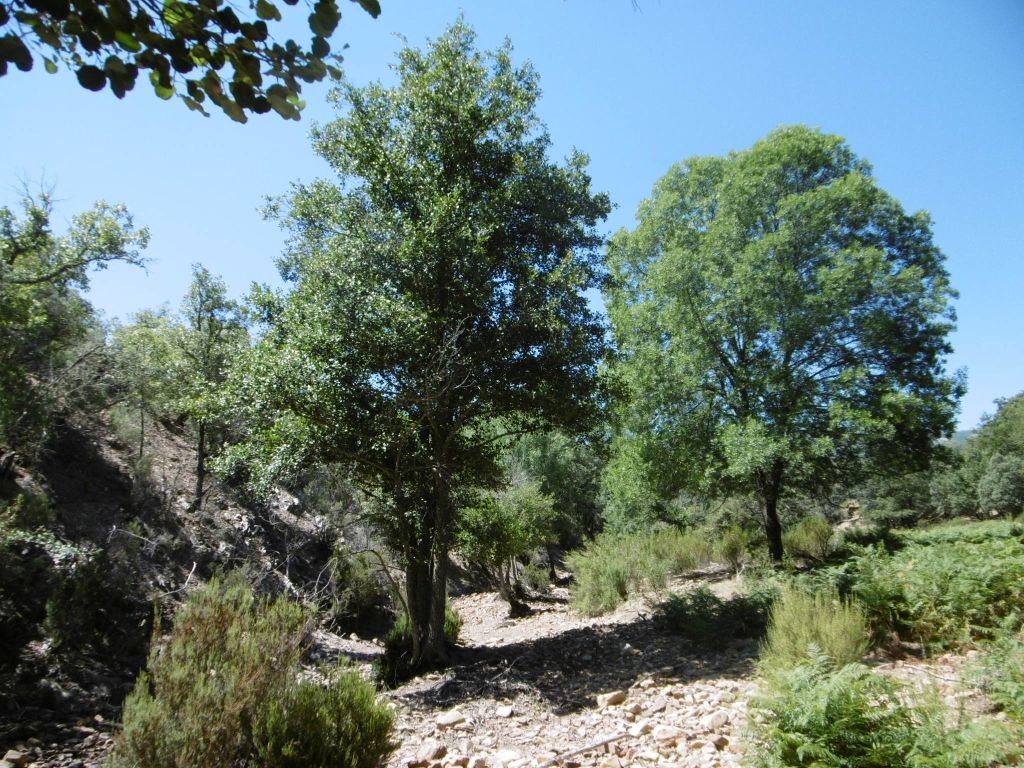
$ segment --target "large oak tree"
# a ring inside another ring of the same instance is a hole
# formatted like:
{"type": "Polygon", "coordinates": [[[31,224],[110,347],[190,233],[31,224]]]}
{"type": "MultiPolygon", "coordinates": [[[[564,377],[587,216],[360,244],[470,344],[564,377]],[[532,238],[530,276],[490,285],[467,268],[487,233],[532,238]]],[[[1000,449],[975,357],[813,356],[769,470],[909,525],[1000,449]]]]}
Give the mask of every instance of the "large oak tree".
{"type": "Polygon", "coordinates": [[[601,278],[598,224],[610,211],[607,196],[591,193],[586,157],[574,152],[562,165],[548,159],[550,140],[534,111],[540,91],[532,67],[513,65],[509,44],[492,54],[475,51],[473,31],[458,22],[425,51],[409,48],[398,54],[396,86],[343,87],[334,96],[343,115],[314,132],[315,148],[339,178],[300,185],[271,209],[292,235],[280,269],[293,288],[283,297],[264,296],[266,334],[241,372],[237,385],[258,394],[248,401],[253,439],[234,453],[248,453],[249,465],[277,477],[312,460],[348,463],[358,484],[373,498],[377,524],[405,568],[407,606],[413,629],[413,667],[445,659],[443,627],[448,561],[459,509],[477,489],[501,483],[499,451],[504,435],[557,426],[572,430],[586,425],[596,412],[595,369],[603,350],[603,327],[582,294],[601,278]]]}
{"type": "Polygon", "coordinates": [[[798,126],[777,129],[750,149],[723,157],[695,157],[673,167],[639,208],[637,229],[616,234],[608,250],[613,277],[607,300],[619,354],[612,373],[628,394],[618,411],[619,434],[610,485],[620,504],[636,500],[636,487],[653,487],[664,496],[684,490],[754,493],[759,500],[771,554],[776,561],[783,555],[778,503],[785,492],[815,490],[858,478],[874,467],[896,472],[926,465],[935,439],[951,430],[962,383],[943,368],[954,317],[944,256],[933,242],[927,213],[909,214],[875,182],[869,164],[858,158],[841,138],[798,126]]]}

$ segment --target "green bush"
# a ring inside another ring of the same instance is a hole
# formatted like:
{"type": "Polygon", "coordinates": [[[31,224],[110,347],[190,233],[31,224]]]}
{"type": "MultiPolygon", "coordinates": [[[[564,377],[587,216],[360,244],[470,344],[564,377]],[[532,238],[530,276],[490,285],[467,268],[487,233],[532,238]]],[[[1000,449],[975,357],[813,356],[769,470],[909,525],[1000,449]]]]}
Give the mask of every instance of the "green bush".
{"type": "Polygon", "coordinates": [[[869,635],[867,623],[863,610],[856,604],[840,598],[835,590],[822,590],[812,594],[788,585],[782,591],[780,598],[772,606],[768,623],[766,640],[761,652],[761,666],[784,668],[796,665],[813,655],[824,657],[839,665],[860,661],[867,652],[869,635]]]}
{"type": "Polygon", "coordinates": [[[984,768],[1014,759],[1020,751],[1011,729],[989,718],[972,717],[969,723],[959,722],[935,694],[916,698],[894,681],[855,663],[838,667],[822,654],[791,667],[775,670],[764,682],[761,695],[752,702],[752,725],[746,752],[749,764],[757,768],[895,768],[899,766],[918,766],[932,768],[984,768]]]}
{"type": "Polygon", "coordinates": [[[390,740],[394,719],[393,711],[378,704],[373,690],[354,670],[341,668],[325,686],[306,680],[289,688],[283,699],[270,702],[266,715],[255,722],[253,738],[261,765],[277,768],[375,768],[394,747],[390,740]]]}
{"type": "Polygon", "coordinates": [[[815,515],[804,518],[786,532],[784,536],[784,550],[792,556],[821,561],[825,560],[833,553],[833,530],[831,525],[823,516],[815,515]]]}
{"type": "Polygon", "coordinates": [[[124,704],[122,733],[111,754],[108,768],[191,768],[202,765],[276,766],[284,755],[328,756],[332,762],[302,764],[359,768],[381,763],[391,749],[379,732],[389,713],[374,702],[369,686],[346,674],[339,677],[333,688],[321,694],[303,690],[297,676],[308,620],[305,610],[284,598],[271,601],[257,598],[241,579],[233,576],[212,583],[193,594],[177,613],[167,642],[153,644],[148,666],[124,704]],[[343,753],[318,741],[332,733],[353,733],[355,740],[347,744],[343,753]],[[356,727],[363,719],[374,725],[364,734],[356,727]],[[338,762],[345,756],[359,756],[355,763],[338,762]]]}
{"type": "Polygon", "coordinates": [[[551,575],[548,568],[534,563],[529,563],[523,569],[521,577],[523,583],[527,588],[537,592],[545,592],[551,585],[551,575]]]}
{"type": "Polygon", "coordinates": [[[676,529],[662,529],[651,533],[611,535],[600,536],[583,549],[567,557],[567,564],[575,579],[572,596],[573,604],[581,613],[591,616],[610,612],[633,594],[664,589],[671,575],[678,575],[707,564],[711,560],[713,547],[710,537],[697,532],[681,532],[676,529]]]}
{"type": "Polygon", "coordinates": [[[380,611],[387,601],[387,593],[380,580],[377,568],[365,553],[353,553],[345,547],[337,547],[328,562],[329,586],[322,606],[330,621],[339,629],[357,628],[380,611]]]}
{"type": "Polygon", "coordinates": [[[658,606],[658,618],[669,630],[696,645],[706,647],[720,645],[725,639],[744,638],[759,639],[764,635],[771,606],[777,595],[775,588],[770,586],[762,586],[726,600],[721,599],[707,588],[702,586],[682,594],[671,594],[658,606]]]}
{"type": "Polygon", "coordinates": [[[716,547],[716,557],[730,566],[733,572],[738,573],[741,569],[750,559],[750,548],[753,538],[749,532],[740,526],[732,524],[719,538],[716,547]]]}
{"type": "Polygon", "coordinates": [[[982,513],[995,512],[1005,515],[1016,515],[1024,511],[1024,456],[1005,456],[997,454],[990,458],[985,472],[980,478],[977,489],[979,507],[982,513]]]}

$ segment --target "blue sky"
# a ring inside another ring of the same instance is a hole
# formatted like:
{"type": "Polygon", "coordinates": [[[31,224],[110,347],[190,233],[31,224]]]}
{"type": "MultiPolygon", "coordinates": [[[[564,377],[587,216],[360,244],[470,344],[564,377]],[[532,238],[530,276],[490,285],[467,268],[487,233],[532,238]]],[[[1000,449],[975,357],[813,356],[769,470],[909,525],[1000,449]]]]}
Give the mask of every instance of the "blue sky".
{"type": "MultiPolygon", "coordinates": [[[[950,368],[967,368],[969,391],[962,405],[961,427],[972,428],[994,400],[1024,390],[1024,232],[1024,4],[1016,0],[957,2],[686,2],[676,0],[581,0],[518,0],[514,3],[381,0],[383,14],[374,21],[353,4],[346,8],[334,44],[348,43],[344,69],[355,83],[390,79],[389,66],[402,40],[422,46],[462,13],[488,49],[511,37],[517,59],[530,59],[540,73],[544,94],[538,110],[551,132],[556,156],[576,147],[590,154],[595,188],[608,191],[617,206],[607,224],[608,233],[633,223],[637,205],[671,164],[683,158],[745,148],[780,124],[803,123],[845,136],[855,152],[873,162],[878,182],[911,210],[928,209],[960,298],[950,368]]],[[[190,264],[199,261],[224,277],[235,294],[243,294],[251,282],[273,282],[283,235],[257,213],[263,198],[329,172],[308,146],[310,124],[331,119],[323,85],[309,86],[303,122],[286,122],[268,114],[243,126],[217,114],[206,120],[177,103],[160,101],[142,84],[124,99],[83,91],[69,72],[48,75],[37,69],[0,78],[0,205],[15,203],[21,180],[55,185],[61,219],[98,201],[123,202],[152,233],[149,272],[116,267],[94,277],[91,299],[109,318],[180,300],[189,282],[190,264]]],[[[283,34],[304,35],[304,10],[288,7],[283,34]]]]}

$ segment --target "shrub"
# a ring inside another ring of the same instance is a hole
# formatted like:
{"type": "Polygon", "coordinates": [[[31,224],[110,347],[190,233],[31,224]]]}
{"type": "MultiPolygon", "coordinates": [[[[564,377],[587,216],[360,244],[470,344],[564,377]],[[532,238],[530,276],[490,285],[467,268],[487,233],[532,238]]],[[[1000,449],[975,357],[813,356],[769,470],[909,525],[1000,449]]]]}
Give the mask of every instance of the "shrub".
{"type": "MultiPolygon", "coordinates": [[[[406,613],[401,613],[385,637],[383,654],[374,662],[374,675],[384,686],[393,687],[408,679],[413,673],[411,665],[413,648],[411,623],[406,613]]],[[[446,603],[445,609],[444,632],[448,645],[455,645],[458,641],[462,626],[462,618],[455,609],[446,603]]]]}
{"type": "Polygon", "coordinates": [[[769,667],[791,667],[816,654],[829,659],[835,664],[842,665],[858,661],[868,652],[868,626],[863,610],[856,604],[840,598],[835,590],[822,590],[812,594],[788,585],[782,591],[781,598],[772,605],[768,624],[766,641],[761,652],[762,665],[769,667]]]}
{"type": "Polygon", "coordinates": [[[631,595],[645,591],[663,589],[667,584],[669,576],[681,574],[708,563],[712,556],[712,544],[709,536],[694,532],[681,532],[676,529],[662,529],[651,533],[611,535],[600,536],[582,550],[571,554],[567,559],[567,564],[575,579],[572,597],[574,606],[582,613],[591,616],[611,612],[631,595]]]}
{"type": "Polygon", "coordinates": [[[344,628],[357,627],[376,614],[386,602],[386,592],[378,576],[378,571],[365,553],[353,553],[343,546],[335,549],[328,563],[329,583],[324,607],[329,618],[336,626],[344,628]]]}
{"type": "Polygon", "coordinates": [[[1005,456],[997,454],[990,458],[985,472],[980,478],[977,489],[979,507],[983,513],[994,512],[1005,515],[1015,515],[1024,511],[1024,457],[1016,456],[1005,456]]]}
{"type": "Polygon", "coordinates": [[[706,587],[700,587],[682,594],[671,594],[658,607],[658,618],[667,628],[695,645],[708,647],[720,644],[727,638],[759,638],[764,635],[770,608],[777,595],[775,587],[760,587],[726,600],[721,599],[706,587]]]}
{"type": "Polygon", "coordinates": [[[517,558],[528,555],[541,546],[557,539],[556,524],[558,517],[551,497],[542,493],[537,482],[526,482],[514,485],[505,491],[484,496],[461,512],[456,538],[458,551],[486,577],[509,604],[513,613],[525,613],[529,609],[519,598],[519,565],[517,558]]]}
{"type": "Polygon", "coordinates": [[[523,583],[527,588],[537,592],[545,592],[551,585],[552,581],[549,569],[536,563],[529,563],[523,569],[521,578],[523,583]]]}
{"type": "Polygon", "coordinates": [[[747,752],[750,764],[758,768],[892,768],[896,766],[928,766],[932,768],[983,768],[1015,758],[1020,751],[1009,728],[989,718],[974,717],[969,723],[960,723],[935,694],[916,698],[894,681],[877,674],[857,663],[839,667],[820,653],[790,668],[776,669],[766,681],[763,694],[752,702],[752,724],[747,752]]]}
{"type": "Polygon", "coordinates": [[[833,533],[831,524],[822,516],[815,515],[804,518],[786,532],[784,539],[784,548],[786,552],[794,556],[820,561],[826,560],[833,551],[832,543],[833,533]]]}
{"type": "Polygon", "coordinates": [[[750,559],[749,549],[752,542],[752,537],[750,533],[738,525],[732,525],[720,537],[716,546],[716,557],[729,565],[733,572],[737,573],[750,559]]]}
{"type": "MultiPolygon", "coordinates": [[[[107,764],[111,768],[127,768],[141,765],[156,768],[189,768],[200,765],[229,765],[272,766],[283,755],[329,755],[332,765],[355,768],[379,764],[391,749],[380,737],[378,726],[388,714],[375,705],[367,685],[343,674],[332,689],[319,694],[303,689],[297,678],[307,620],[304,609],[283,598],[272,601],[254,598],[251,589],[236,576],[214,581],[192,595],[178,613],[165,644],[154,642],[147,668],[124,703],[123,730],[107,764]],[[343,756],[318,741],[326,735],[341,732],[355,734],[343,756]],[[357,729],[359,721],[367,717],[374,725],[364,734],[357,729]],[[336,762],[346,755],[360,757],[356,763],[336,762]],[[270,761],[267,750],[278,750],[281,754],[270,761]]],[[[309,761],[306,765],[328,765],[309,761]]]]}
{"type": "Polygon", "coordinates": [[[306,680],[289,688],[283,699],[271,702],[264,717],[256,721],[254,729],[254,742],[262,765],[278,768],[331,768],[342,765],[346,768],[375,768],[394,747],[389,741],[395,717],[391,710],[378,704],[373,690],[354,670],[341,668],[325,686],[306,680]]]}

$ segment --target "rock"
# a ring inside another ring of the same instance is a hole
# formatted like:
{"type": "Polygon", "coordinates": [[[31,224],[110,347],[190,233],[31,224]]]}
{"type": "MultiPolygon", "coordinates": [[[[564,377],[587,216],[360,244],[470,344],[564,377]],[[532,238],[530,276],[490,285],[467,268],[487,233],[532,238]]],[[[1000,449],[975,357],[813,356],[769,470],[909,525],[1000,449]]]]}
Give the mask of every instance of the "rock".
{"type": "Polygon", "coordinates": [[[624,707],[625,711],[633,715],[637,716],[642,714],[644,710],[643,706],[638,702],[633,702],[624,707]]]}
{"type": "Polygon", "coordinates": [[[664,725],[660,725],[654,728],[652,735],[655,740],[659,742],[676,742],[683,734],[681,730],[674,726],[664,725]]]}
{"type": "Polygon", "coordinates": [[[505,706],[500,706],[495,709],[495,716],[502,718],[508,718],[512,716],[514,711],[512,705],[503,705],[505,706]]]}
{"type": "Polygon", "coordinates": [[[447,753],[447,745],[434,739],[428,739],[421,745],[416,754],[416,759],[418,763],[426,763],[443,758],[447,753]]]}
{"type": "Polygon", "coordinates": [[[622,768],[622,762],[616,755],[610,755],[602,759],[598,764],[598,768],[622,768]]]}
{"type": "Polygon", "coordinates": [[[3,760],[11,764],[17,768],[25,768],[31,761],[29,755],[17,750],[12,749],[7,751],[3,758],[3,760]]]}
{"type": "Polygon", "coordinates": [[[467,765],[467,768],[487,768],[487,760],[485,756],[480,755],[476,755],[469,758],[467,765]]]}
{"type": "Polygon", "coordinates": [[[597,695],[597,704],[599,708],[603,708],[620,704],[626,700],[627,696],[626,692],[622,690],[617,690],[606,693],[597,695]]]}
{"type": "Polygon", "coordinates": [[[651,703],[648,709],[648,714],[656,714],[665,711],[668,703],[666,698],[663,696],[659,696],[651,703]]]}
{"type": "Polygon", "coordinates": [[[701,727],[709,731],[717,730],[729,722],[730,718],[729,713],[723,710],[719,710],[708,715],[701,720],[701,727]]]}
{"type": "Polygon", "coordinates": [[[729,745],[729,740],[726,736],[722,735],[713,735],[710,740],[713,745],[719,750],[723,749],[729,745]]]}
{"type": "Polygon", "coordinates": [[[451,754],[444,758],[443,765],[447,768],[456,767],[461,768],[465,768],[469,761],[469,756],[458,754],[451,754]]]}
{"type": "Polygon", "coordinates": [[[454,727],[466,721],[466,716],[457,710],[454,709],[438,715],[435,722],[438,730],[443,730],[454,727]]]}
{"type": "Polygon", "coordinates": [[[651,732],[652,726],[649,719],[644,719],[631,726],[628,732],[630,736],[635,738],[651,732]]]}
{"type": "Polygon", "coordinates": [[[509,749],[502,749],[490,755],[488,762],[496,766],[507,766],[518,761],[522,760],[522,755],[515,750],[509,749]]]}

